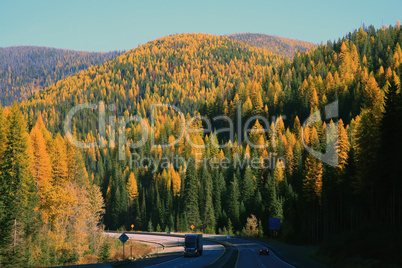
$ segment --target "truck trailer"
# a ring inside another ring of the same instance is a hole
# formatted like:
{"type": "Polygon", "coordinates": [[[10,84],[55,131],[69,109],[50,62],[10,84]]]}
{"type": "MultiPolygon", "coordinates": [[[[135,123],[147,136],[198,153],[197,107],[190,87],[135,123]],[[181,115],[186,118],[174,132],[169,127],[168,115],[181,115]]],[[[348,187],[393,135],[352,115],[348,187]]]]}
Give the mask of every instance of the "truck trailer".
{"type": "Polygon", "coordinates": [[[186,234],[185,236],[184,253],[184,257],[189,256],[201,256],[203,252],[203,239],[202,234],[186,234]]]}

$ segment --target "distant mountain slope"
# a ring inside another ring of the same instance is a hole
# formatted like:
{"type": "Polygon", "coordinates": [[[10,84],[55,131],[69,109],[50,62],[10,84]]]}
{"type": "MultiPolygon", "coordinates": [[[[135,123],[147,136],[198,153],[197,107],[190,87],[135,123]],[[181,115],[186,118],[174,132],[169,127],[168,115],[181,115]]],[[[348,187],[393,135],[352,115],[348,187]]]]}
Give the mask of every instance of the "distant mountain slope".
{"type": "MultiPolygon", "coordinates": [[[[107,118],[134,115],[144,118],[144,124],[148,124],[153,104],[169,104],[178,107],[187,117],[197,113],[211,115],[230,115],[236,113],[239,101],[246,103],[243,112],[247,116],[258,110],[269,111],[262,106],[263,98],[258,98],[264,76],[282,63],[283,58],[266,50],[252,47],[225,37],[202,34],[180,34],[160,38],[140,46],[101,65],[90,67],[86,70],[61,80],[20,104],[30,128],[40,112],[48,130],[54,133],[63,133],[66,115],[75,105],[83,103],[99,104],[102,100],[106,105],[107,118]]],[[[114,203],[127,204],[126,177],[130,172],[114,161],[115,151],[108,147],[104,150],[98,147],[86,152],[85,158],[88,175],[94,178],[94,183],[100,185],[106,201],[106,214],[103,222],[110,228],[116,228],[125,224],[122,215],[127,215],[124,205],[119,207],[114,203]],[[113,164],[117,172],[111,172],[113,164]]],[[[173,111],[158,109],[152,129],[156,142],[162,144],[180,134],[181,118],[179,114],[173,111]]],[[[96,140],[100,134],[97,125],[99,119],[97,110],[85,109],[75,114],[72,122],[78,140],[96,140]]],[[[155,180],[153,176],[145,178],[144,173],[135,171],[138,184],[138,191],[141,195],[138,200],[146,199],[143,204],[156,204],[154,198],[155,180]]],[[[155,227],[160,225],[160,219],[176,221],[176,209],[169,205],[172,209],[165,215],[149,207],[148,214],[145,210],[142,222],[129,220],[135,223],[138,229],[145,229],[152,212],[157,217],[152,217],[155,227]]],[[[180,177],[177,173],[172,180],[168,179],[160,184],[164,193],[175,193],[172,191],[165,191],[164,185],[173,185],[172,189],[177,193],[180,189],[180,177]]],[[[138,141],[141,125],[134,123],[126,128],[127,138],[133,141],[138,141]]],[[[151,147],[151,137],[138,149],[146,156],[155,153],[151,147]]],[[[187,143],[177,149],[187,156],[198,152],[187,143]]],[[[192,138],[197,143],[204,143],[203,137],[197,135],[192,138]]],[[[111,145],[114,141],[107,136],[107,143],[111,145]]],[[[167,200],[166,195],[160,194],[161,200],[167,200]]],[[[216,124],[222,124],[221,120],[216,120],[216,124]]],[[[214,154],[220,152],[212,150],[214,154]]]]}
{"type": "Polygon", "coordinates": [[[261,84],[263,75],[268,69],[278,65],[283,61],[281,57],[266,50],[247,46],[243,42],[238,42],[226,37],[202,34],[179,34],[154,40],[136,48],[102,65],[91,67],[85,71],[60,81],[35,95],[22,105],[35,109],[46,110],[49,117],[43,119],[61,123],[69,109],[79,103],[89,102],[94,103],[101,101],[117,103],[121,111],[127,110],[132,114],[139,114],[146,116],[151,103],[166,103],[176,105],[187,113],[202,109],[206,99],[210,101],[231,97],[238,88],[242,88],[242,100],[246,101],[244,86],[251,80],[261,84]],[[53,106],[57,112],[52,114],[53,106]]]}
{"type": "Polygon", "coordinates": [[[0,103],[4,106],[10,105],[15,101],[20,101],[26,99],[36,92],[66,77],[77,73],[82,70],[86,69],[90,66],[100,64],[112,59],[122,53],[117,51],[104,53],[85,52],[51,48],[45,47],[23,46],[0,48],[0,103]]]}
{"type": "Polygon", "coordinates": [[[240,41],[250,45],[250,46],[267,49],[269,51],[280,55],[288,59],[292,59],[295,53],[300,50],[304,52],[318,45],[311,43],[303,41],[275,36],[263,34],[253,33],[235,33],[237,34],[228,35],[228,37],[234,40],[240,41]]]}

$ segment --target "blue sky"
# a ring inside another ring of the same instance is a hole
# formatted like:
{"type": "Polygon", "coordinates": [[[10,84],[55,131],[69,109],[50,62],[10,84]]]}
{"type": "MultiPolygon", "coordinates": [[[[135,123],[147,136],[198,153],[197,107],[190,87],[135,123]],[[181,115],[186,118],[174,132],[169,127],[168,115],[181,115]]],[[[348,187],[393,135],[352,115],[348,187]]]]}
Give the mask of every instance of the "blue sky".
{"type": "Polygon", "coordinates": [[[19,45],[36,45],[79,50],[94,51],[128,50],[154,39],[167,35],[176,33],[199,32],[221,35],[242,32],[262,33],[292,38],[317,43],[324,41],[337,39],[354,29],[360,27],[361,23],[381,27],[382,23],[393,26],[399,18],[402,22],[402,0],[371,1],[373,0],[304,1],[300,0],[266,1],[251,0],[211,1],[207,0],[189,1],[170,0],[166,1],[147,0],[141,1],[91,1],[87,0],[75,1],[34,1],[0,0],[0,47],[19,45]]]}

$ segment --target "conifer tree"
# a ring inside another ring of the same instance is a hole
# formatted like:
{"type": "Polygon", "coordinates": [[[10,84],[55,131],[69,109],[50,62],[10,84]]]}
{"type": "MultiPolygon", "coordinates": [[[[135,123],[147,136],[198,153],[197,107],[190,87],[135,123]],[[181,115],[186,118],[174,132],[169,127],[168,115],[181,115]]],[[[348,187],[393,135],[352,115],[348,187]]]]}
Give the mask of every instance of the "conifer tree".
{"type": "Polygon", "coordinates": [[[131,204],[133,204],[135,200],[138,196],[138,191],[137,182],[135,176],[133,172],[131,172],[129,178],[127,182],[126,189],[127,187],[127,193],[131,204]]]}
{"type": "Polygon", "coordinates": [[[265,189],[267,193],[267,200],[266,200],[269,217],[276,218],[282,218],[282,213],[283,215],[282,209],[282,205],[278,198],[275,182],[271,176],[269,176],[268,180],[265,186],[265,189]]]}
{"type": "Polygon", "coordinates": [[[249,96],[251,96],[252,102],[253,111],[254,115],[262,115],[264,107],[261,95],[260,85],[257,84],[256,81],[252,81],[254,82],[250,82],[249,96]]]}
{"type": "Polygon", "coordinates": [[[358,124],[356,124],[354,136],[355,143],[354,145],[354,149],[356,161],[357,175],[357,182],[355,185],[357,192],[363,193],[364,192],[370,192],[371,197],[374,194],[372,190],[374,185],[374,176],[378,171],[378,154],[381,142],[380,131],[380,127],[383,109],[383,99],[382,94],[373,76],[368,81],[365,87],[365,92],[364,107],[361,113],[361,118],[358,124]]]}
{"type": "Polygon", "coordinates": [[[303,181],[303,193],[306,200],[311,201],[321,200],[322,188],[322,163],[313,155],[309,154],[306,159],[305,164],[305,175],[303,181]]]}
{"type": "Polygon", "coordinates": [[[246,208],[247,212],[250,208],[251,210],[251,202],[254,195],[254,187],[255,183],[253,178],[253,174],[251,168],[248,166],[246,169],[241,187],[241,192],[242,200],[244,201],[246,208]]]}
{"type": "Polygon", "coordinates": [[[204,215],[202,215],[202,223],[204,227],[208,234],[209,233],[214,232],[215,228],[215,215],[213,204],[213,200],[212,193],[213,187],[212,178],[206,167],[205,166],[202,172],[203,184],[202,186],[204,194],[204,204],[200,204],[203,206],[204,215]]]}
{"type": "Polygon", "coordinates": [[[32,163],[32,171],[33,177],[36,183],[36,189],[41,199],[42,216],[46,223],[52,217],[53,205],[53,193],[55,189],[53,187],[53,182],[51,161],[48,153],[46,148],[46,144],[40,124],[36,124],[32,130],[30,135],[32,143],[33,156],[32,163]]]}
{"type": "MultiPolygon", "coordinates": [[[[381,156],[380,161],[380,170],[382,195],[383,200],[388,200],[388,213],[389,222],[394,226],[397,224],[398,218],[398,208],[402,207],[402,202],[395,197],[400,196],[402,192],[402,184],[399,178],[402,171],[400,160],[396,155],[399,155],[402,149],[402,143],[401,139],[402,131],[402,96],[400,92],[398,94],[398,81],[396,74],[388,83],[388,87],[385,98],[384,114],[381,120],[381,143],[380,152],[381,156]]],[[[401,220],[399,216],[399,221],[401,220]]]]}
{"type": "Polygon", "coordinates": [[[66,146],[64,140],[60,134],[57,134],[55,138],[52,143],[52,150],[50,155],[52,166],[52,175],[54,182],[56,185],[65,186],[65,185],[68,181],[68,168],[66,146]]]}
{"type": "Polygon", "coordinates": [[[257,119],[255,123],[250,132],[249,137],[250,135],[250,140],[252,143],[252,145],[259,146],[263,146],[265,142],[266,138],[264,132],[264,130],[258,119],[257,119]]]}
{"type": "Polygon", "coordinates": [[[184,184],[184,195],[183,193],[184,211],[187,216],[187,220],[190,225],[198,226],[200,222],[199,208],[198,199],[199,201],[198,188],[198,176],[196,171],[194,159],[190,158],[189,163],[186,170],[186,174],[184,184]]]}
{"type": "Polygon", "coordinates": [[[275,166],[274,175],[274,180],[276,184],[277,184],[283,181],[285,177],[284,171],[285,167],[283,161],[279,160],[278,160],[275,166]]]}
{"type": "MultiPolygon", "coordinates": [[[[68,177],[67,181],[74,181],[80,184],[82,184],[86,178],[87,177],[87,173],[82,155],[79,149],[77,148],[72,144],[65,138],[66,147],[67,155],[67,163],[68,177]]],[[[110,165],[109,167],[111,166],[111,162],[107,163],[110,165]]],[[[110,157],[108,159],[110,162],[110,157]]]]}
{"type": "Polygon", "coordinates": [[[230,182],[230,186],[228,188],[229,193],[228,194],[228,211],[229,216],[233,223],[236,229],[237,228],[239,227],[240,208],[239,201],[239,186],[237,176],[234,176],[233,180],[230,182]]]}
{"type": "Polygon", "coordinates": [[[225,191],[224,185],[225,186],[224,176],[220,173],[218,169],[215,169],[213,173],[213,203],[215,211],[215,218],[218,219],[220,218],[222,211],[222,202],[221,197],[222,199],[222,193],[226,192],[225,191]]]}
{"type": "Polygon", "coordinates": [[[18,263],[21,261],[16,254],[20,251],[16,249],[16,236],[11,234],[14,227],[14,235],[17,222],[22,222],[27,225],[30,222],[28,217],[32,215],[30,212],[35,209],[35,185],[33,181],[31,170],[31,162],[29,148],[29,136],[27,132],[24,120],[18,105],[14,104],[11,108],[9,115],[7,116],[8,126],[6,130],[6,140],[3,158],[0,168],[0,204],[3,208],[0,208],[0,253],[2,256],[7,255],[9,264],[18,263]]]}
{"type": "Polygon", "coordinates": [[[338,119],[338,137],[336,146],[337,148],[338,159],[338,163],[337,167],[341,173],[344,172],[345,165],[347,164],[348,159],[348,155],[350,148],[350,144],[342,119],[338,119]]]}

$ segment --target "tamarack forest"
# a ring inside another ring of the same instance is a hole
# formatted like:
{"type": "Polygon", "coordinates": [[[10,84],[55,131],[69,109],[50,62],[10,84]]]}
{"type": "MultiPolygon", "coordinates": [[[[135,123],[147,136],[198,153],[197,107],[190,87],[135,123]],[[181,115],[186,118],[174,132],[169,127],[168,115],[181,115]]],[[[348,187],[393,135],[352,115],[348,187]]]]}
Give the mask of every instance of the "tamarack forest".
{"type": "Polygon", "coordinates": [[[315,244],[342,232],[370,226],[397,229],[402,225],[401,139],[402,129],[401,79],[402,75],[402,30],[398,21],[396,25],[382,28],[362,27],[333,42],[329,42],[295,54],[292,60],[229,38],[203,34],[181,34],[164,37],[142,45],[100,65],[96,65],[57,82],[20,103],[0,109],[0,251],[2,263],[27,263],[32,266],[61,264],[74,262],[83,263],[86,255],[99,255],[102,240],[101,230],[122,228],[149,231],[189,231],[192,224],[197,232],[245,235],[244,227],[250,217],[258,220],[259,236],[271,237],[268,218],[281,218],[280,238],[287,242],[315,244]],[[72,134],[74,138],[88,144],[96,141],[99,146],[75,147],[66,137],[64,127],[67,114],[74,106],[87,103],[98,105],[98,109],[82,109],[72,117],[72,134]],[[324,118],[308,125],[303,124],[308,118],[335,101],[339,104],[338,118],[324,118]],[[308,152],[304,146],[323,153],[331,147],[337,152],[337,166],[329,165],[308,152]],[[138,149],[118,142],[123,134],[130,143],[140,142],[145,133],[155,141],[148,139],[138,149]],[[106,127],[104,136],[99,126],[101,101],[105,106],[106,127]],[[142,121],[131,121],[122,129],[117,126],[132,115],[140,116],[142,121]],[[180,108],[181,114],[167,107],[153,108],[153,104],[168,104],[180,108]],[[268,120],[250,120],[250,132],[244,132],[247,120],[256,115],[268,120]],[[221,160],[230,159],[228,166],[204,164],[221,160]],[[133,162],[132,155],[149,160],[143,165],[133,162]],[[213,120],[222,114],[234,121],[232,127],[227,120],[213,120]],[[234,139],[221,129],[234,128],[234,139]],[[192,132],[182,128],[182,121],[189,122],[192,132]],[[176,163],[171,156],[179,156],[186,161],[176,163]],[[201,116],[211,121],[210,131],[201,116]],[[173,159],[164,166],[160,159],[173,159]],[[176,140],[175,146],[161,147],[176,140]]]}

